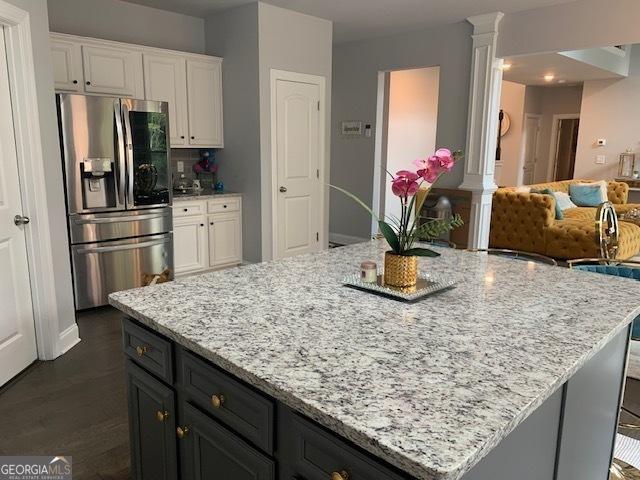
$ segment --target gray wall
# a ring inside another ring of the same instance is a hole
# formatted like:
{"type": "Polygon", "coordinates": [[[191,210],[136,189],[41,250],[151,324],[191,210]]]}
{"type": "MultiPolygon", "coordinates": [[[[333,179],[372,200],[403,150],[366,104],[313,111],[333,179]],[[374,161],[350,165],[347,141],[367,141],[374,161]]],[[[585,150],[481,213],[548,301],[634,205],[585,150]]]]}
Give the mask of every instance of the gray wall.
{"type": "Polygon", "coordinates": [[[117,0],[48,0],[49,12],[49,26],[52,31],[111,40],[203,54],[205,46],[204,19],[179,14],[117,0]]]}
{"type": "Polygon", "coordinates": [[[217,152],[220,167],[219,176],[229,190],[243,192],[243,255],[245,260],[253,262],[261,261],[261,198],[260,165],[259,72],[258,45],[258,5],[254,3],[233,9],[206,19],[205,23],[206,35],[206,53],[224,57],[223,68],[223,91],[225,147],[217,152]]]}
{"type": "MultiPolygon", "coordinates": [[[[328,173],[331,132],[330,128],[332,83],[332,23],[326,20],[273,6],[259,2],[259,52],[260,74],[260,123],[262,198],[262,259],[272,259],[272,176],[271,147],[271,98],[270,69],[276,69],[325,77],[325,105],[323,106],[325,114],[325,159],[320,161],[321,175],[328,181],[328,173]],[[328,168],[322,168],[324,162],[328,168]]],[[[324,231],[328,233],[329,211],[328,192],[325,192],[325,206],[324,231]]]]}
{"type": "MultiPolygon", "coordinates": [[[[50,242],[53,256],[53,266],[56,278],[57,320],[52,317],[51,321],[59,324],[52,329],[60,333],[75,324],[75,317],[67,235],[66,216],[63,187],[63,182],[54,93],[52,69],[50,54],[47,9],[46,0],[8,0],[9,3],[29,12],[31,25],[38,105],[40,122],[42,149],[45,157],[42,168],[46,170],[46,192],[50,230],[50,242]]],[[[31,216],[38,213],[30,211],[31,216]]]]}
{"type": "MultiPolygon", "coordinates": [[[[331,183],[347,189],[371,205],[373,192],[374,138],[344,139],[339,136],[340,120],[360,120],[372,124],[375,128],[378,72],[382,71],[440,65],[440,86],[438,120],[436,140],[437,146],[455,149],[464,149],[466,138],[471,56],[471,25],[466,22],[389,37],[336,45],[333,54],[333,88],[331,132],[333,136],[331,154],[331,183]]],[[[330,200],[330,233],[366,238],[370,235],[371,218],[364,210],[342,194],[332,190],[330,200]]],[[[463,175],[462,161],[451,173],[442,177],[437,185],[457,187],[461,183],[463,175]]],[[[405,159],[408,166],[415,159],[405,159]]]]}

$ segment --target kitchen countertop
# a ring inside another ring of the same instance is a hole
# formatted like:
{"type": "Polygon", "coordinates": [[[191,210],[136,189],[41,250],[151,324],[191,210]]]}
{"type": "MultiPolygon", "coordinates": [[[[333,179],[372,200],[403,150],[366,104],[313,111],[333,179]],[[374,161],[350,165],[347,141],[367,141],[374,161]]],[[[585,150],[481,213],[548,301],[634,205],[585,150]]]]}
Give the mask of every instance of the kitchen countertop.
{"type": "Polygon", "coordinates": [[[203,189],[200,193],[193,193],[181,194],[174,192],[173,195],[173,200],[174,202],[194,200],[200,200],[212,198],[240,196],[242,194],[235,192],[231,192],[227,191],[219,192],[207,189],[203,189]]]}
{"type": "Polygon", "coordinates": [[[342,286],[344,276],[356,272],[363,259],[381,262],[386,244],[381,240],[291,258],[198,275],[168,283],[112,294],[109,302],[117,308],[399,468],[420,479],[458,479],[488,453],[640,313],[637,298],[640,291],[637,281],[475,253],[437,248],[442,257],[420,260],[421,270],[458,279],[458,286],[410,305],[342,286]]]}

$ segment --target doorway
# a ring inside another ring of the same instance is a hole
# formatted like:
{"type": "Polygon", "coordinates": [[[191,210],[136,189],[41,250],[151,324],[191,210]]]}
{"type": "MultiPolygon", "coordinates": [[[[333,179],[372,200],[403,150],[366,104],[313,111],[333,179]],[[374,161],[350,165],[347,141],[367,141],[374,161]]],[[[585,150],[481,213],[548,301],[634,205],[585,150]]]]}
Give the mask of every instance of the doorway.
{"type": "Polygon", "coordinates": [[[29,219],[23,216],[23,208],[14,123],[5,40],[5,29],[0,26],[0,269],[3,273],[0,277],[0,352],[0,386],[5,383],[37,359],[36,340],[27,251],[27,241],[25,229],[29,219]]]}
{"type": "Polygon", "coordinates": [[[521,182],[518,183],[521,185],[530,185],[535,183],[536,166],[538,159],[538,142],[541,120],[541,115],[533,114],[525,114],[524,129],[521,182]]]}
{"type": "MultiPolygon", "coordinates": [[[[378,105],[375,156],[373,200],[373,209],[380,218],[400,218],[400,203],[392,193],[389,175],[399,171],[413,168],[412,163],[415,159],[429,157],[436,149],[440,67],[429,67],[379,72],[378,105]]],[[[378,232],[377,222],[373,218],[372,225],[372,236],[378,232]]]]}
{"type": "Polygon", "coordinates": [[[324,190],[322,186],[325,136],[324,127],[324,77],[272,70],[271,96],[273,191],[273,258],[277,259],[319,251],[324,241],[323,221],[324,217],[324,190]]]}
{"type": "Polygon", "coordinates": [[[551,137],[551,164],[553,169],[552,176],[553,181],[569,180],[574,178],[574,173],[578,140],[579,126],[580,122],[578,113],[575,115],[555,115],[553,119],[553,129],[551,137]]]}

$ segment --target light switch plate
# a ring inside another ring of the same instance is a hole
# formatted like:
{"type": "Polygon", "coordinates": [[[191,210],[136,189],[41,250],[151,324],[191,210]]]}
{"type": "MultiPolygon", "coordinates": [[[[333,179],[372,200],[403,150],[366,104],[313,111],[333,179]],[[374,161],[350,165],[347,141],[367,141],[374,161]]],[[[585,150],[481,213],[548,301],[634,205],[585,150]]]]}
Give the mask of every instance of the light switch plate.
{"type": "Polygon", "coordinates": [[[606,156],[604,155],[598,155],[597,154],[595,163],[598,164],[605,164],[606,162],[606,156]]]}
{"type": "Polygon", "coordinates": [[[177,172],[182,173],[184,172],[184,162],[182,161],[178,161],[177,164],[177,172]]]}

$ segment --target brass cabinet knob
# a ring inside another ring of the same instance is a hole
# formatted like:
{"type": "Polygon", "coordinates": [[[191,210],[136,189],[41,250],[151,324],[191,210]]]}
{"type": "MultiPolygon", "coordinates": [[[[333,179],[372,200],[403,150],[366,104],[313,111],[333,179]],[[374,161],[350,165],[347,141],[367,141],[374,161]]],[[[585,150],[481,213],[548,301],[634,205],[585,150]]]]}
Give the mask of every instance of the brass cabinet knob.
{"type": "Polygon", "coordinates": [[[331,475],[330,480],[348,480],[349,478],[349,473],[344,470],[339,471],[341,472],[334,471],[331,475]]]}
{"type": "Polygon", "coordinates": [[[177,427],[176,431],[178,438],[183,439],[189,432],[189,428],[185,426],[186,427],[177,427]]]}
{"type": "Polygon", "coordinates": [[[218,408],[222,407],[225,401],[225,399],[224,395],[220,394],[213,394],[211,397],[211,403],[213,407],[217,409],[218,408]]]}
{"type": "Polygon", "coordinates": [[[156,417],[158,421],[162,422],[166,420],[169,416],[169,413],[166,411],[162,411],[158,410],[156,413],[156,417]]]}
{"type": "Polygon", "coordinates": [[[144,346],[136,346],[136,351],[138,355],[138,356],[142,357],[148,351],[148,347],[144,346]]]}

